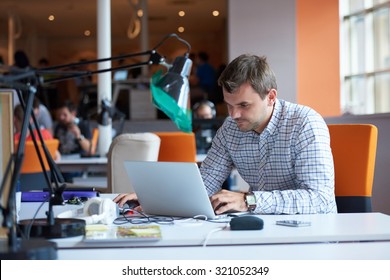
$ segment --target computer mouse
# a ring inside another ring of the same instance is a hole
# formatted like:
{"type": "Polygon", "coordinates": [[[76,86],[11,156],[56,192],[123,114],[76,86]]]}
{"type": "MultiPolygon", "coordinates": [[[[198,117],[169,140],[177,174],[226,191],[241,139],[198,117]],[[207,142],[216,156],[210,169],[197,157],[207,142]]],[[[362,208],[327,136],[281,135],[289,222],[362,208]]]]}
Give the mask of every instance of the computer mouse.
{"type": "Polygon", "coordinates": [[[230,229],[233,230],[259,230],[263,229],[264,223],[262,219],[256,216],[250,215],[244,215],[246,216],[241,216],[232,218],[230,222],[230,229]]]}
{"type": "Polygon", "coordinates": [[[138,201],[139,200],[129,200],[125,202],[122,208],[126,210],[127,209],[132,209],[140,205],[138,201]]]}

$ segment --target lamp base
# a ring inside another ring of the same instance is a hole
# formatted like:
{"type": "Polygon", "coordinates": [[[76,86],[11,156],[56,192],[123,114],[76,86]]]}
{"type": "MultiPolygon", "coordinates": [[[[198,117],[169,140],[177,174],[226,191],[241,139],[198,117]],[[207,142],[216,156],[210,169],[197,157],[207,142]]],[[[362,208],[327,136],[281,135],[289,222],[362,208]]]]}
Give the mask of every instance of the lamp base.
{"type": "Polygon", "coordinates": [[[56,243],[52,242],[42,239],[37,239],[23,240],[19,239],[15,242],[17,243],[14,249],[8,247],[8,245],[1,247],[0,252],[0,259],[3,260],[53,260],[57,259],[57,248],[56,243]]]}
{"type": "Polygon", "coordinates": [[[34,237],[43,237],[48,239],[59,238],[64,238],[85,235],[85,227],[86,223],[85,220],[80,219],[66,218],[64,219],[60,218],[56,218],[54,224],[55,225],[50,225],[46,219],[24,220],[19,221],[19,226],[21,230],[25,236],[34,237]]]}

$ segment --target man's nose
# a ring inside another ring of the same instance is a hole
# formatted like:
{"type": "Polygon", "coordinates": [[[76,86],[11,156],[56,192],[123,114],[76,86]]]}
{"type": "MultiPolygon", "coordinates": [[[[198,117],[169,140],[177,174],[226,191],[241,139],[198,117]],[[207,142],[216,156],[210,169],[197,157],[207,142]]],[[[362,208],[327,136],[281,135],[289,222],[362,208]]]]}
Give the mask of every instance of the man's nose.
{"type": "Polygon", "coordinates": [[[241,115],[240,110],[236,108],[232,108],[231,110],[230,108],[230,116],[233,118],[231,119],[236,119],[240,117],[241,115]]]}

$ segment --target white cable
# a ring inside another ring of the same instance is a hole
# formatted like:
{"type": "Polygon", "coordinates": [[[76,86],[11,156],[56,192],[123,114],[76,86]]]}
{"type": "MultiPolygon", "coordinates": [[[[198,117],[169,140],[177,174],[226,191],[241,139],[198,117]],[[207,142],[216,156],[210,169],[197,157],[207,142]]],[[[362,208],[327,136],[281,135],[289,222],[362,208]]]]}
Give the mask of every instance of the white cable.
{"type": "Polygon", "coordinates": [[[227,223],[224,227],[216,228],[210,231],[209,232],[203,242],[202,246],[205,247],[207,246],[207,243],[213,233],[214,235],[214,233],[225,229],[229,226],[228,225],[227,223]]]}

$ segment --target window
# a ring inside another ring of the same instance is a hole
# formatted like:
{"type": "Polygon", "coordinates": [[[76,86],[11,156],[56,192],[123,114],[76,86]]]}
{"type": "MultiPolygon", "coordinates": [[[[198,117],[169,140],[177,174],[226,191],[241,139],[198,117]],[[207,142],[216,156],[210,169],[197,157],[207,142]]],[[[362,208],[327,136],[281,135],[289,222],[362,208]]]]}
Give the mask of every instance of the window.
{"type": "Polygon", "coordinates": [[[390,112],[390,0],[340,0],[341,29],[341,104],[343,113],[362,114],[369,114],[390,112]]]}

